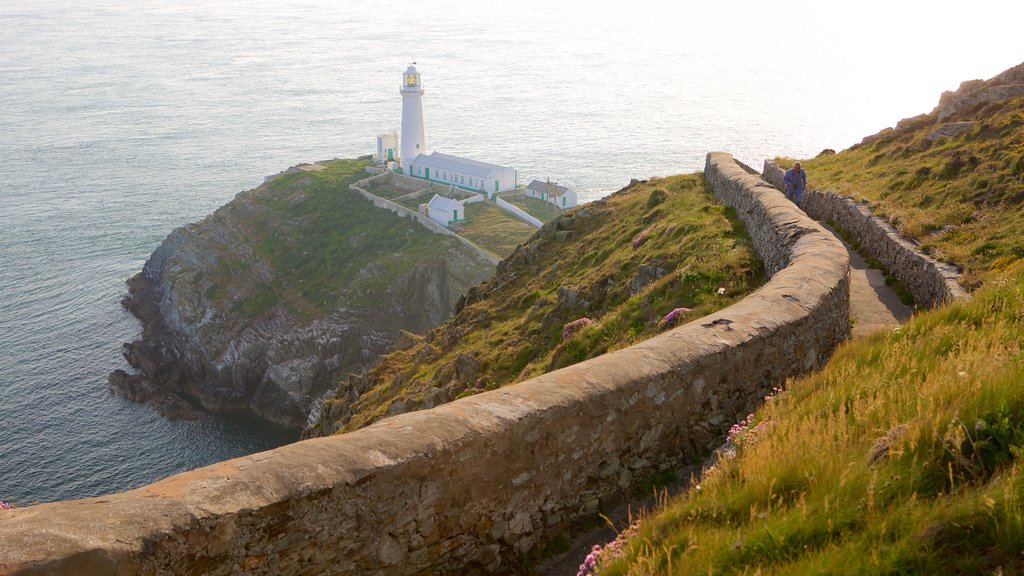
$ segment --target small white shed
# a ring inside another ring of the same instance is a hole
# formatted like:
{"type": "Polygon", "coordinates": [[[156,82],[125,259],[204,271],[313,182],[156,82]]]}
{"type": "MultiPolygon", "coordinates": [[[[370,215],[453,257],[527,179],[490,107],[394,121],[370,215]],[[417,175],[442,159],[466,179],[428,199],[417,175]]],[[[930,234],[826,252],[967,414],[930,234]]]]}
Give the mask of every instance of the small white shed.
{"type": "Polygon", "coordinates": [[[463,203],[457,200],[445,197],[435,193],[427,205],[427,214],[430,219],[446,227],[450,225],[450,223],[465,220],[465,213],[463,203]]]}
{"type": "Polygon", "coordinates": [[[533,180],[528,186],[526,190],[526,196],[536,198],[551,203],[563,209],[571,208],[577,206],[578,202],[576,193],[568,188],[549,181],[545,182],[537,180],[533,180]]]}
{"type": "Polygon", "coordinates": [[[397,160],[399,155],[398,150],[398,137],[396,133],[392,132],[390,133],[382,133],[377,136],[377,143],[374,155],[374,159],[377,164],[384,164],[397,160]]]}

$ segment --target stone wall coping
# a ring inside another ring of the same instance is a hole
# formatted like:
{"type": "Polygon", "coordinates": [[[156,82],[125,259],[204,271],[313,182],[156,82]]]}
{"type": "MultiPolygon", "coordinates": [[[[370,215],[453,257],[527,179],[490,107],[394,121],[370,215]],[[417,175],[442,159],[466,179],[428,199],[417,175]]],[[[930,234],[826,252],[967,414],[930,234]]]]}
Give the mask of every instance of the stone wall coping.
{"type": "Polygon", "coordinates": [[[137,489],[101,497],[43,504],[0,512],[0,574],[108,574],[201,573],[205,574],[436,573],[508,573],[515,570],[511,559],[563,531],[569,522],[594,513],[580,493],[603,497],[628,489],[643,470],[656,470],[655,461],[691,459],[724,436],[733,416],[753,408],[768,388],[786,377],[817,368],[849,333],[849,267],[843,245],[758,178],[745,173],[726,153],[711,153],[704,172],[709,184],[745,221],[772,276],[763,287],[733,305],[632,346],[510,386],[460,399],[431,409],[396,415],[349,434],[307,440],[178,474],[137,489]]]}

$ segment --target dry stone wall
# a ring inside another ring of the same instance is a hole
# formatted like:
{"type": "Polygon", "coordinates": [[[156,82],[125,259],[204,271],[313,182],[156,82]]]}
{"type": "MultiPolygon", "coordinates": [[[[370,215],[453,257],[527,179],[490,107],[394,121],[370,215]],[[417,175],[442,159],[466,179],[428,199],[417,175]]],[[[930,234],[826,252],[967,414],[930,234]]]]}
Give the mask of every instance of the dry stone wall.
{"type": "Polygon", "coordinates": [[[845,249],[831,236],[763,182],[740,168],[727,153],[708,155],[706,182],[743,218],[772,276],[765,286],[737,304],[633,346],[505,388],[465,398],[428,410],[397,415],[353,433],[301,442],[180,474],[132,491],[97,498],[40,505],[0,513],[0,573],[100,575],[171,574],[378,575],[518,573],[518,558],[564,531],[573,520],[592,516],[606,502],[631,489],[646,475],[681,461],[689,461],[720,442],[728,426],[751,410],[772,384],[820,366],[835,346],[849,335],[849,272],[845,249]]]}
{"type": "MultiPolygon", "coordinates": [[[[830,221],[849,232],[870,256],[878,260],[886,269],[914,298],[917,303],[929,307],[934,307],[953,300],[970,298],[959,282],[960,273],[954,266],[940,262],[918,250],[914,244],[901,236],[895,228],[885,220],[873,215],[869,207],[831,191],[808,189],[802,196],[803,207],[807,214],[821,221],[830,221]]],[[[772,161],[766,159],[762,177],[779,190],[784,190],[783,179],[784,171],[772,161]]]]}

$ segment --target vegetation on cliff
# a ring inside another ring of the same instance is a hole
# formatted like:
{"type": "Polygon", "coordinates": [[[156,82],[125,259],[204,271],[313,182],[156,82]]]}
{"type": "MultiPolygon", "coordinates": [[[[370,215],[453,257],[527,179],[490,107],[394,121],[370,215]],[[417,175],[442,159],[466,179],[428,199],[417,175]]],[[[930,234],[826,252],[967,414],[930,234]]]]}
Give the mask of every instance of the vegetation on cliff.
{"type": "Polygon", "coordinates": [[[310,320],[342,305],[361,304],[385,287],[392,273],[408,269],[417,262],[436,257],[455,245],[451,239],[427,231],[411,220],[396,217],[388,211],[373,208],[368,202],[348,189],[349,184],[366,176],[364,169],[368,162],[355,160],[338,160],[326,164],[326,170],[286,174],[248,193],[245,210],[232,211],[229,224],[248,245],[245,251],[237,251],[237,245],[217,245],[222,256],[203,273],[212,277],[205,293],[213,305],[223,304],[230,298],[232,312],[250,318],[265,314],[279,303],[298,318],[310,320]]]}
{"type": "Polygon", "coordinates": [[[1024,206],[1024,71],[1023,64],[990,81],[965,82],[956,93],[947,93],[934,112],[904,121],[837,155],[829,151],[804,163],[813,186],[867,199],[905,234],[920,239],[924,248],[964,267],[968,283],[977,289],[973,300],[918,314],[900,329],[843,345],[821,372],[792,382],[731,433],[730,447],[689,491],[666,502],[598,560],[596,573],[604,575],[718,573],[741,574],[1007,574],[1024,572],[1024,397],[1024,236],[1020,228],[1024,206]]]}
{"type": "Polygon", "coordinates": [[[455,398],[519,381],[643,340],[674,324],[695,319],[734,302],[762,284],[762,268],[740,221],[706,191],[700,174],[637,182],[610,196],[574,210],[546,225],[499,266],[495,277],[468,293],[451,320],[423,337],[410,335],[402,347],[380,358],[370,372],[341,383],[316,432],[349,431],[387,415],[435,405],[455,398]]]}

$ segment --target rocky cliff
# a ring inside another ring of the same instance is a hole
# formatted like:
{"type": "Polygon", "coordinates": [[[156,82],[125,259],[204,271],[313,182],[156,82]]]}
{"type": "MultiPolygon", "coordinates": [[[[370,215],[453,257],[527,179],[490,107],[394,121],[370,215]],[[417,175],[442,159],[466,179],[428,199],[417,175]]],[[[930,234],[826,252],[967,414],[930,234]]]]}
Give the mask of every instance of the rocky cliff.
{"type": "Polygon", "coordinates": [[[247,410],[284,425],[302,426],[316,400],[341,376],[366,366],[404,331],[423,332],[447,319],[460,295],[489,276],[494,267],[452,238],[428,232],[417,224],[377,208],[347,188],[349,183],[364,175],[362,162],[338,161],[320,171],[291,173],[242,194],[201,222],[175,230],[152,255],[141,272],[130,280],[124,305],[143,322],[143,338],[125,345],[125,356],[140,373],[113,372],[110,380],[127,399],[151,402],[158,411],[170,417],[190,417],[202,409],[222,411],[247,410]]]}

